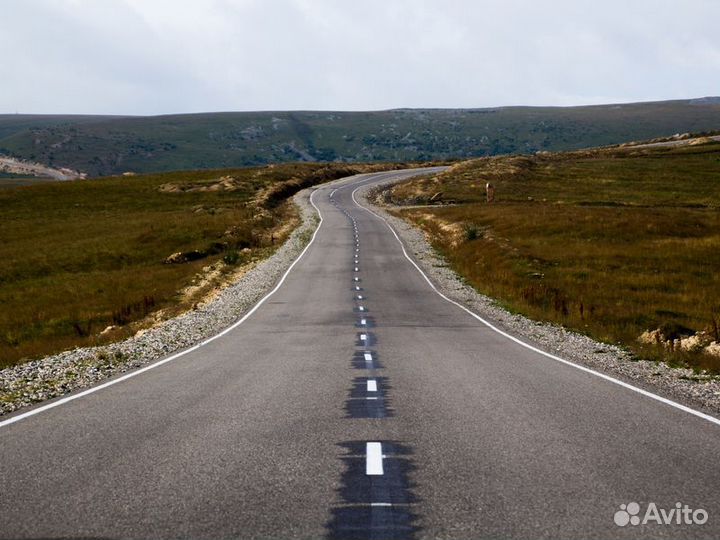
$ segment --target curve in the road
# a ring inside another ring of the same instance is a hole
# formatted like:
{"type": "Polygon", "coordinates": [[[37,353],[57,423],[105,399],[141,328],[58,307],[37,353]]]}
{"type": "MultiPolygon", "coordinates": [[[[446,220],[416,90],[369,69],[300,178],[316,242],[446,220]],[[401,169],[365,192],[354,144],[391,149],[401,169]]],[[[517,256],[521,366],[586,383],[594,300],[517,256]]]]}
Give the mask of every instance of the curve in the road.
{"type": "Polygon", "coordinates": [[[720,419],[712,416],[626,382],[544,351],[498,328],[485,319],[459,303],[449,298],[438,289],[420,267],[408,254],[404,244],[394,229],[383,216],[360,204],[355,197],[357,191],[365,186],[360,186],[354,189],[351,196],[354,203],[360,208],[368,212],[384,222],[400,245],[404,256],[421,275],[434,292],[448,302],[458,307],[486,326],[493,331],[527,349],[551,359],[575,368],[642,395],[703,419],[716,425],[720,426],[720,419]]]}

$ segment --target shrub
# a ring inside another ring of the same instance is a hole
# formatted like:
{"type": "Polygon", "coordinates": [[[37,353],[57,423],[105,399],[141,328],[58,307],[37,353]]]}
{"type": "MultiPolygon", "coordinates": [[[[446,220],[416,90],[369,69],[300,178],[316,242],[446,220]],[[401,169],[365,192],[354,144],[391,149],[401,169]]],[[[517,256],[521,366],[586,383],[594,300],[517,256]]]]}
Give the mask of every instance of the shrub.
{"type": "Polygon", "coordinates": [[[238,263],[240,259],[240,254],[236,251],[235,250],[228,252],[223,258],[223,262],[228,265],[234,265],[238,263]]]}
{"type": "Polygon", "coordinates": [[[464,236],[466,241],[471,241],[475,240],[479,238],[479,230],[477,226],[473,224],[466,224],[464,227],[464,236]]]}

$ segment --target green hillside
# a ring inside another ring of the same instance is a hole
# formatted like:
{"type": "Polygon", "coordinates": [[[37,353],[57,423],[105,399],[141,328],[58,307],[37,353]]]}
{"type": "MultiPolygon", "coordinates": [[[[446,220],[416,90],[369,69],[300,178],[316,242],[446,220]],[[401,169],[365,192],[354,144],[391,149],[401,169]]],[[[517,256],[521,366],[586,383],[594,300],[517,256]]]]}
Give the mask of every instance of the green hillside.
{"type": "Polygon", "coordinates": [[[428,160],[476,157],[508,153],[530,153],[542,150],[559,151],[667,136],[680,132],[700,132],[720,129],[720,104],[715,98],[647,103],[563,108],[533,107],[508,107],[485,109],[404,109],[374,112],[249,112],[194,114],[147,117],[38,117],[18,115],[0,116],[0,153],[40,162],[53,166],[77,169],[92,175],[109,175],[127,171],[144,172],[244,166],[293,161],[344,161],[348,162],[428,160]]]}
{"type": "Polygon", "coordinates": [[[203,297],[275,250],[298,224],[297,209],[287,200],[302,188],[349,175],[391,169],[394,165],[336,165],[304,163],[252,168],[161,173],[128,177],[109,177],[90,181],[52,182],[0,190],[0,239],[0,369],[33,358],[75,347],[98,344],[124,338],[162,318],[168,318],[191,307],[203,297]],[[99,334],[110,325],[113,331],[99,334]]]}
{"type": "Polygon", "coordinates": [[[718,138],[702,138],[666,146],[629,146],[530,156],[506,156],[458,163],[442,174],[409,181],[386,191],[387,200],[408,206],[399,213],[421,228],[454,269],[480,292],[496,299],[511,310],[536,319],[560,324],[608,343],[621,343],[642,358],[661,360],[720,373],[720,357],[703,350],[712,341],[720,342],[720,144],[718,138]],[[491,204],[486,201],[486,185],[489,181],[495,188],[495,201],[491,204]],[[654,332],[651,338],[638,341],[644,332],[654,332]],[[697,341],[675,342],[691,336],[697,341]]]}

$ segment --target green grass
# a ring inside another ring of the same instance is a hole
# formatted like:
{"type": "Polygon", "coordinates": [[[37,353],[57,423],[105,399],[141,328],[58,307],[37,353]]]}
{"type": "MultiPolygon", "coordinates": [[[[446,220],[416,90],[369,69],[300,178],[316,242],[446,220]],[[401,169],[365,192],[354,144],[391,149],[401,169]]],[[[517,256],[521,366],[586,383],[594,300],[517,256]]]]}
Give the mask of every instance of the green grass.
{"type": "Polygon", "coordinates": [[[405,109],[370,112],[263,112],[191,114],[150,117],[91,117],[0,115],[0,152],[58,167],[63,166],[88,173],[92,176],[118,174],[127,171],[143,172],[256,165],[305,160],[354,162],[439,160],[547,150],[567,150],[670,135],[691,131],[696,132],[720,129],[720,104],[682,101],[582,107],[506,107],[483,109],[405,109]]]}
{"type": "Polygon", "coordinates": [[[429,232],[433,245],[445,255],[452,267],[480,291],[499,300],[513,310],[535,318],[565,325],[609,343],[623,343],[642,358],[657,359],[720,373],[720,360],[709,355],[684,353],[639,344],[637,339],[643,331],[672,326],[713,333],[720,316],[720,143],[669,149],[613,149],[543,156],[484,159],[461,164],[439,177],[406,183],[393,189],[391,198],[397,202],[424,204],[436,192],[459,204],[401,210],[401,214],[429,232]],[[496,186],[496,204],[486,204],[484,185],[489,181],[496,186]]]}
{"type": "Polygon", "coordinates": [[[4,174],[0,172],[0,190],[17,187],[37,185],[52,182],[57,182],[57,180],[50,178],[41,178],[29,175],[4,174]]]}
{"type": "Polygon", "coordinates": [[[0,368],[71,347],[99,343],[131,334],[146,317],[162,309],[169,315],[190,307],[197,298],[178,293],[210,264],[227,273],[254,259],[269,255],[290,231],[297,217],[287,198],[303,187],[353,173],[389,167],[291,164],[264,168],[181,172],[52,183],[0,190],[0,368]],[[175,252],[196,253],[200,259],[180,264],[164,264],[165,259],[175,252]],[[234,177],[235,191],[202,191],[228,175],[234,177]],[[102,339],[98,333],[111,324],[118,328],[102,339]]]}

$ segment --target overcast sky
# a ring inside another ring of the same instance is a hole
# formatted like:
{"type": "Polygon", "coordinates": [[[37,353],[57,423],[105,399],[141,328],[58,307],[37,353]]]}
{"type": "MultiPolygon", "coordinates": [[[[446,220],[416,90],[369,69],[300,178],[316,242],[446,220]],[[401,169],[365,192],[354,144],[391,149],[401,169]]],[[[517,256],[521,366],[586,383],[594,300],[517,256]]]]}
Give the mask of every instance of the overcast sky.
{"type": "Polygon", "coordinates": [[[482,107],[508,105],[571,105],[696,97],[720,94],[720,0],[155,0],[0,0],[0,112],[138,114],[238,110],[374,110],[401,107],[482,107]]]}

